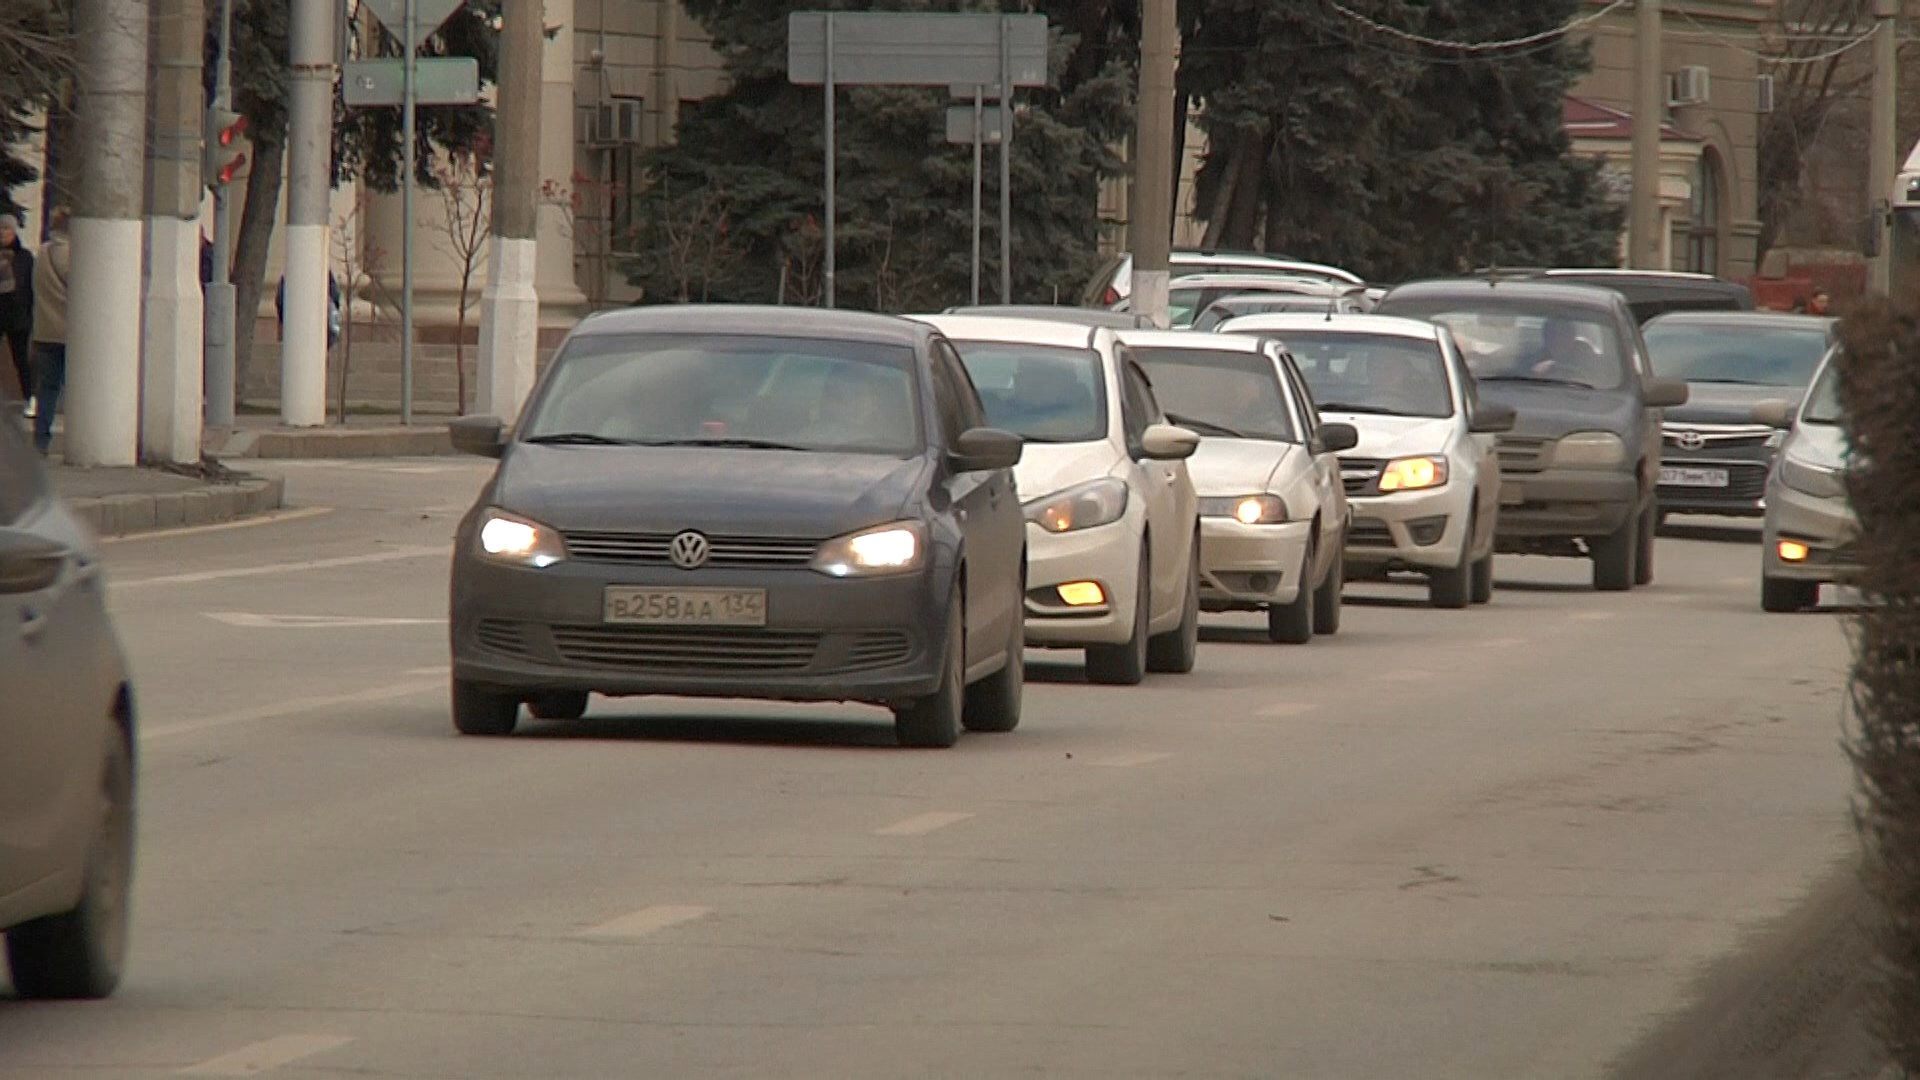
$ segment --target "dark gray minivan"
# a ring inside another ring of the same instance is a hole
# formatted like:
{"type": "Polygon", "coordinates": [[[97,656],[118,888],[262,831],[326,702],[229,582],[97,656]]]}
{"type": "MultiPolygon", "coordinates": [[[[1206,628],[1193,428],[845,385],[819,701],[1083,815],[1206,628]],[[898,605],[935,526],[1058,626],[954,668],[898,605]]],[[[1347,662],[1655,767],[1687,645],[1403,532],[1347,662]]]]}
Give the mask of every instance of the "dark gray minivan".
{"type": "Polygon", "coordinates": [[[1447,326],[1458,340],[1482,399],[1514,407],[1517,426],[1496,439],[1501,467],[1501,505],[1495,550],[1507,553],[1592,558],[1594,587],[1613,592],[1652,582],[1657,484],[1661,445],[1661,409],[1686,403],[1687,384],[1656,378],[1632,310],[1620,292],[1594,286],[1528,281],[1440,280],[1405,284],[1390,291],[1375,310],[1377,314],[1427,319],[1447,326]]]}

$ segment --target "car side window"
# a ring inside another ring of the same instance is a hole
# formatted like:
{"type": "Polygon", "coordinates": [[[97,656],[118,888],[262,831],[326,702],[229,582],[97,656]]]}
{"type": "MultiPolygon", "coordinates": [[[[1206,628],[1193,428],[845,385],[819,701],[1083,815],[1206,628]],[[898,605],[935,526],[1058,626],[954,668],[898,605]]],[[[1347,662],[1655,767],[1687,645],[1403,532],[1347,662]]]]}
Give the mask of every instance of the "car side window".
{"type": "Polygon", "coordinates": [[[1317,405],[1292,355],[1282,353],[1282,365],[1302,417],[1303,441],[1310,445],[1319,432],[1320,422],[1317,405]]]}
{"type": "Polygon", "coordinates": [[[963,431],[988,426],[984,405],[963,361],[949,342],[941,341],[936,344],[936,354],[939,364],[946,370],[955,390],[955,403],[961,417],[963,431]]]}
{"type": "Polygon", "coordinates": [[[0,432],[0,527],[9,527],[19,524],[29,511],[44,497],[46,490],[44,475],[29,443],[15,425],[7,424],[0,432]]]}
{"type": "Polygon", "coordinates": [[[934,388],[934,408],[943,446],[951,448],[968,426],[961,404],[963,393],[960,385],[956,385],[954,373],[942,354],[942,342],[935,342],[930,351],[930,364],[934,388]]]}
{"type": "Polygon", "coordinates": [[[1470,418],[1476,415],[1480,406],[1476,382],[1451,331],[1441,327],[1440,337],[1449,367],[1455,374],[1461,387],[1465,415],[1470,418]]]}
{"type": "Polygon", "coordinates": [[[1160,420],[1159,408],[1151,393],[1147,380],[1140,373],[1130,353],[1121,349],[1119,353],[1123,424],[1129,450],[1137,455],[1142,450],[1146,429],[1160,420]]]}

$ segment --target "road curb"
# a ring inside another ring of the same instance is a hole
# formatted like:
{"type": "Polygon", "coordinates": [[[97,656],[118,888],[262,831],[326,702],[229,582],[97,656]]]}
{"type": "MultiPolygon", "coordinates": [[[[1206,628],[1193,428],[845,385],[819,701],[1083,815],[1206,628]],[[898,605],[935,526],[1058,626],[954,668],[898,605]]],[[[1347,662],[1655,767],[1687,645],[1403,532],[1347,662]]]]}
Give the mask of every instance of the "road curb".
{"type": "Polygon", "coordinates": [[[395,457],[450,456],[456,454],[447,425],[441,423],[429,426],[371,429],[340,428],[241,430],[230,436],[215,455],[220,458],[285,459],[329,459],[395,457]]]}
{"type": "Polygon", "coordinates": [[[162,529],[224,523],[279,509],[284,505],[284,482],[283,478],[250,477],[234,483],[205,485],[185,490],[153,493],[123,494],[66,499],[66,505],[99,536],[121,536],[162,529]]]}

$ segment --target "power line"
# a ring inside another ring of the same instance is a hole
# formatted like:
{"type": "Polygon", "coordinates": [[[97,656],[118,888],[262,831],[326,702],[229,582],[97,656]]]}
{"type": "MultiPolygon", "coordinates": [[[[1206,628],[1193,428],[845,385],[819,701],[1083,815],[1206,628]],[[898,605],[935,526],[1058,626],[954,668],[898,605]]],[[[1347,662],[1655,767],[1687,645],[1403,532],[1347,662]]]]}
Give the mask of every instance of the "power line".
{"type": "Polygon", "coordinates": [[[1424,47],[1469,54],[1480,54],[1535,46],[1562,38],[1582,27],[1598,21],[1625,7],[1635,0],[1616,0],[1600,10],[1570,21],[1559,27],[1518,38],[1497,41],[1465,42],[1431,37],[1382,23],[1335,0],[1326,0],[1328,8],[1345,18],[1376,32],[1424,47]]]}
{"type": "Polygon", "coordinates": [[[1752,48],[1744,43],[1724,35],[1701,23],[1682,5],[1676,9],[1683,19],[1694,27],[1698,33],[1756,58],[1765,64],[1782,65],[1806,65],[1822,63],[1836,58],[1872,40],[1875,35],[1875,30],[1868,30],[1846,40],[1844,44],[1814,55],[1802,56],[1769,54],[1752,48]]]}

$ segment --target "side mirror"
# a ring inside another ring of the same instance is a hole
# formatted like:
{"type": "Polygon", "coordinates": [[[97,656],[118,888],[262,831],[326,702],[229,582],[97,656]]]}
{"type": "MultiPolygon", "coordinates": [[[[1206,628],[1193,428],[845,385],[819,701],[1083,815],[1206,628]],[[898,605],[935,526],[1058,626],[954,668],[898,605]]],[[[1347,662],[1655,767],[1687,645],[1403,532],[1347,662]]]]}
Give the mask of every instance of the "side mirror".
{"type": "Polygon", "coordinates": [[[1315,453],[1338,453],[1353,449],[1359,443],[1359,432],[1352,424],[1341,422],[1333,422],[1320,425],[1315,453]]]}
{"type": "Polygon", "coordinates": [[[1514,407],[1505,404],[1482,402],[1475,409],[1469,424],[1469,432],[1474,433],[1503,433],[1512,431],[1517,421],[1517,413],[1514,407]]]}
{"type": "Polygon", "coordinates": [[[1791,428],[1797,408],[1796,404],[1787,400],[1769,399],[1755,404],[1751,412],[1752,419],[1756,423],[1782,430],[1791,428]]]}
{"type": "Polygon", "coordinates": [[[69,553],[63,546],[33,534],[20,531],[0,530],[0,595],[15,595],[37,592],[50,587],[58,581],[67,564],[69,553]]]}
{"type": "Polygon", "coordinates": [[[463,453],[492,458],[501,458],[505,448],[505,424],[499,417],[482,415],[459,417],[449,423],[450,438],[455,449],[463,453]]]}
{"type": "Polygon", "coordinates": [[[948,455],[952,467],[959,472],[989,471],[1014,467],[1022,457],[1024,440],[1018,435],[1002,430],[990,428],[975,428],[962,433],[956,440],[948,455]]]}
{"type": "Polygon", "coordinates": [[[1187,429],[1167,424],[1155,424],[1148,427],[1142,436],[1142,450],[1144,458],[1164,461],[1183,460],[1192,456],[1198,448],[1200,441],[1199,435],[1187,429]]]}
{"type": "Polygon", "coordinates": [[[1654,378],[1645,380],[1643,387],[1644,402],[1647,407],[1658,408],[1677,407],[1685,404],[1689,400],[1690,392],[1688,385],[1683,381],[1654,378]]]}

